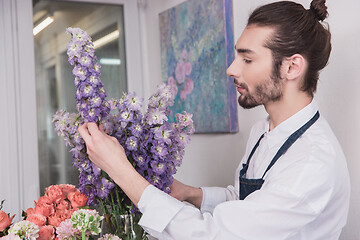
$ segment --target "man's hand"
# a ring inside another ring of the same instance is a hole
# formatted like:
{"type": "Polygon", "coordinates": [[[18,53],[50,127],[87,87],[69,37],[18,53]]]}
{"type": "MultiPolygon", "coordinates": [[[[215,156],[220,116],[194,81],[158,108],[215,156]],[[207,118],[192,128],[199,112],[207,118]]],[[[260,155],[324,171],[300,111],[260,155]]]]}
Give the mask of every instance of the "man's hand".
{"type": "Polygon", "coordinates": [[[114,173],[114,170],[120,171],[121,170],[128,167],[130,165],[123,148],[119,143],[116,138],[109,136],[105,133],[101,127],[99,128],[95,123],[91,122],[87,122],[78,128],[80,134],[86,143],[87,151],[90,159],[93,163],[104,171],[108,173],[111,178],[114,173]]]}
{"type": "Polygon", "coordinates": [[[174,179],[173,183],[170,187],[171,191],[170,195],[180,201],[186,201],[192,204],[198,208],[202,207],[201,206],[203,194],[201,189],[186,185],[174,179]]]}
{"type": "Polygon", "coordinates": [[[107,173],[126,194],[135,205],[137,205],[144,190],[149,184],[133,167],[127,158],[124,149],[119,143],[116,138],[109,136],[100,128],[94,123],[88,122],[79,127],[78,130],[85,142],[87,147],[87,152],[91,161],[97,166],[107,173]]]}

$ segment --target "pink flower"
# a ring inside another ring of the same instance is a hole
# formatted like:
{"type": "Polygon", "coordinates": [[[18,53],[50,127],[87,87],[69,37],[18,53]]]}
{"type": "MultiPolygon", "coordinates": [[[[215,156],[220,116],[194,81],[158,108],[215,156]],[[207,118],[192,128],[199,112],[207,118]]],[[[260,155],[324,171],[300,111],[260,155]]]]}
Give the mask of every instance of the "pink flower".
{"type": "Polygon", "coordinates": [[[51,204],[53,203],[51,199],[49,197],[45,196],[41,196],[40,198],[39,196],[38,203],[42,203],[51,204]]]}
{"type": "Polygon", "coordinates": [[[39,229],[39,238],[38,236],[37,240],[47,240],[54,239],[55,237],[55,230],[53,226],[47,225],[45,226],[41,226],[39,229]]]}
{"type": "Polygon", "coordinates": [[[185,65],[184,61],[180,60],[177,63],[175,71],[175,77],[178,83],[180,84],[184,82],[185,78],[185,65]]]}
{"type": "Polygon", "coordinates": [[[39,203],[35,203],[35,213],[41,214],[42,215],[46,217],[50,216],[50,215],[54,214],[55,211],[54,206],[53,204],[49,204],[45,202],[37,202],[39,203]]]}
{"type": "Polygon", "coordinates": [[[66,196],[63,195],[63,192],[60,186],[58,185],[52,185],[47,188],[46,187],[45,196],[47,196],[53,203],[58,202],[66,197],[66,196]]]}
{"type": "Polygon", "coordinates": [[[76,187],[74,185],[66,184],[62,184],[60,185],[59,185],[63,192],[64,196],[67,196],[68,194],[68,193],[77,191],[76,187]]]}
{"type": "MultiPolygon", "coordinates": [[[[27,216],[32,214],[35,213],[35,212],[33,208],[29,208],[26,210],[26,214],[27,216]]],[[[36,203],[36,202],[35,201],[35,203],[36,203]]]]}
{"type": "Polygon", "coordinates": [[[185,73],[186,75],[190,75],[192,70],[192,64],[190,62],[186,62],[185,65],[185,73]]]}
{"type": "Polygon", "coordinates": [[[0,232],[5,230],[11,223],[15,215],[14,215],[10,218],[9,219],[9,215],[4,212],[5,211],[0,210],[0,232]]]}
{"type": "Polygon", "coordinates": [[[56,210],[66,210],[70,209],[71,206],[70,206],[69,202],[65,200],[61,200],[60,202],[56,204],[56,210]]]}
{"type": "Polygon", "coordinates": [[[55,214],[48,217],[48,224],[52,226],[57,227],[59,226],[61,222],[67,219],[65,216],[63,216],[57,212],[55,214]]]}
{"type": "Polygon", "coordinates": [[[168,78],[168,83],[170,87],[170,90],[174,98],[175,98],[175,97],[177,94],[178,90],[177,85],[175,80],[172,76],[168,78]]]}
{"type": "Polygon", "coordinates": [[[68,194],[68,198],[71,203],[72,207],[75,208],[82,207],[86,205],[88,198],[86,195],[80,193],[80,191],[76,191],[68,194]]]}
{"type": "Polygon", "coordinates": [[[180,99],[183,101],[185,101],[187,94],[183,89],[180,93],[180,99]]]}
{"type": "Polygon", "coordinates": [[[45,225],[46,224],[46,220],[47,220],[45,216],[42,215],[37,213],[33,213],[33,214],[28,215],[26,219],[27,221],[32,222],[39,226],[40,227],[45,225]]]}
{"type": "Polygon", "coordinates": [[[188,94],[190,94],[194,88],[194,84],[192,80],[193,79],[188,78],[186,81],[184,91],[188,94]]]}
{"type": "Polygon", "coordinates": [[[191,93],[194,87],[194,83],[193,83],[192,79],[188,78],[186,81],[184,89],[180,92],[180,98],[183,102],[184,100],[185,102],[187,95],[191,93]]]}
{"type": "Polygon", "coordinates": [[[59,240],[72,239],[72,237],[79,237],[80,234],[79,230],[73,228],[71,219],[68,219],[64,221],[60,223],[61,224],[57,227],[56,228],[56,233],[58,237],[59,240]]]}

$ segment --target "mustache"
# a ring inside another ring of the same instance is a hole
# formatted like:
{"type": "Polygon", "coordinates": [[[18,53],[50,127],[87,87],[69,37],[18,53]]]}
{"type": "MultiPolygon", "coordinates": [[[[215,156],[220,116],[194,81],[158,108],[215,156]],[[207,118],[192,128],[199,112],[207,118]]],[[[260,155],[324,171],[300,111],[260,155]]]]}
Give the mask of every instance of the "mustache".
{"type": "Polygon", "coordinates": [[[235,84],[248,91],[249,91],[248,86],[244,83],[242,83],[238,82],[235,78],[234,80],[234,84],[235,84]]]}

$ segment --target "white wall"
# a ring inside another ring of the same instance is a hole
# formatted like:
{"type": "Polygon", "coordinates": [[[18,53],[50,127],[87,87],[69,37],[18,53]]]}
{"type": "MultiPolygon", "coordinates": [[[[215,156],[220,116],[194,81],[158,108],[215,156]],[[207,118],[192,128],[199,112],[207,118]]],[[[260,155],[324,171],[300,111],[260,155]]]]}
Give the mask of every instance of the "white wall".
{"type": "MultiPolygon", "coordinates": [[[[347,0],[345,1],[328,1],[327,5],[330,15],[328,21],[330,25],[332,34],[333,50],[329,65],[321,74],[320,81],[316,98],[320,106],[321,114],[327,118],[343,147],[346,156],[347,156],[352,185],[351,207],[347,225],[343,231],[341,239],[346,240],[360,240],[360,231],[358,224],[360,217],[360,162],[358,158],[359,154],[357,148],[360,143],[360,108],[357,103],[360,103],[360,78],[360,26],[360,0],[347,0]]],[[[186,153],[183,163],[176,176],[180,180],[188,184],[198,186],[224,186],[234,183],[234,171],[243,155],[250,128],[254,121],[266,116],[264,109],[260,107],[252,110],[244,110],[239,107],[239,127],[240,131],[236,134],[198,135],[193,136],[191,142],[186,149],[186,153]]],[[[163,11],[180,3],[185,0],[150,0],[142,2],[144,6],[140,10],[140,23],[142,30],[142,46],[144,70],[144,76],[145,96],[148,97],[154,90],[161,79],[160,51],[158,14],[163,11]]],[[[258,6],[273,1],[267,0],[233,0],[234,31],[235,41],[240,35],[245,25],[250,12],[258,6]]],[[[310,4],[310,0],[299,0],[307,9],[310,4]]]]}
{"type": "Polygon", "coordinates": [[[0,201],[6,199],[3,210],[17,215],[16,219],[21,219],[21,209],[25,210],[31,205],[33,205],[33,200],[37,199],[39,194],[38,150],[37,145],[36,118],[35,111],[36,107],[34,61],[32,30],[32,10],[31,1],[11,0],[2,0],[0,3],[0,107],[1,111],[0,118],[0,201]]]}

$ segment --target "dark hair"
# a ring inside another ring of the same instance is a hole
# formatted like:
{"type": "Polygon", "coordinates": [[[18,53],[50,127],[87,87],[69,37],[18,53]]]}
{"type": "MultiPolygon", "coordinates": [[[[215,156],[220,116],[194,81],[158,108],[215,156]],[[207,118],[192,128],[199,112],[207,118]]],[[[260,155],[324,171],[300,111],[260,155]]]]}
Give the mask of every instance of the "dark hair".
{"type": "Polygon", "coordinates": [[[301,89],[312,96],[316,89],[319,76],[319,71],[327,65],[331,49],[331,35],[327,25],[326,27],[319,21],[323,21],[328,15],[327,8],[325,4],[325,0],[313,0],[309,10],[304,9],[303,5],[289,1],[281,1],[265,5],[255,9],[248,19],[248,25],[268,26],[276,28],[274,34],[266,45],[272,52],[274,60],[274,72],[279,78],[281,64],[284,58],[289,57],[295,54],[301,54],[308,62],[308,66],[303,85],[301,89]]]}

